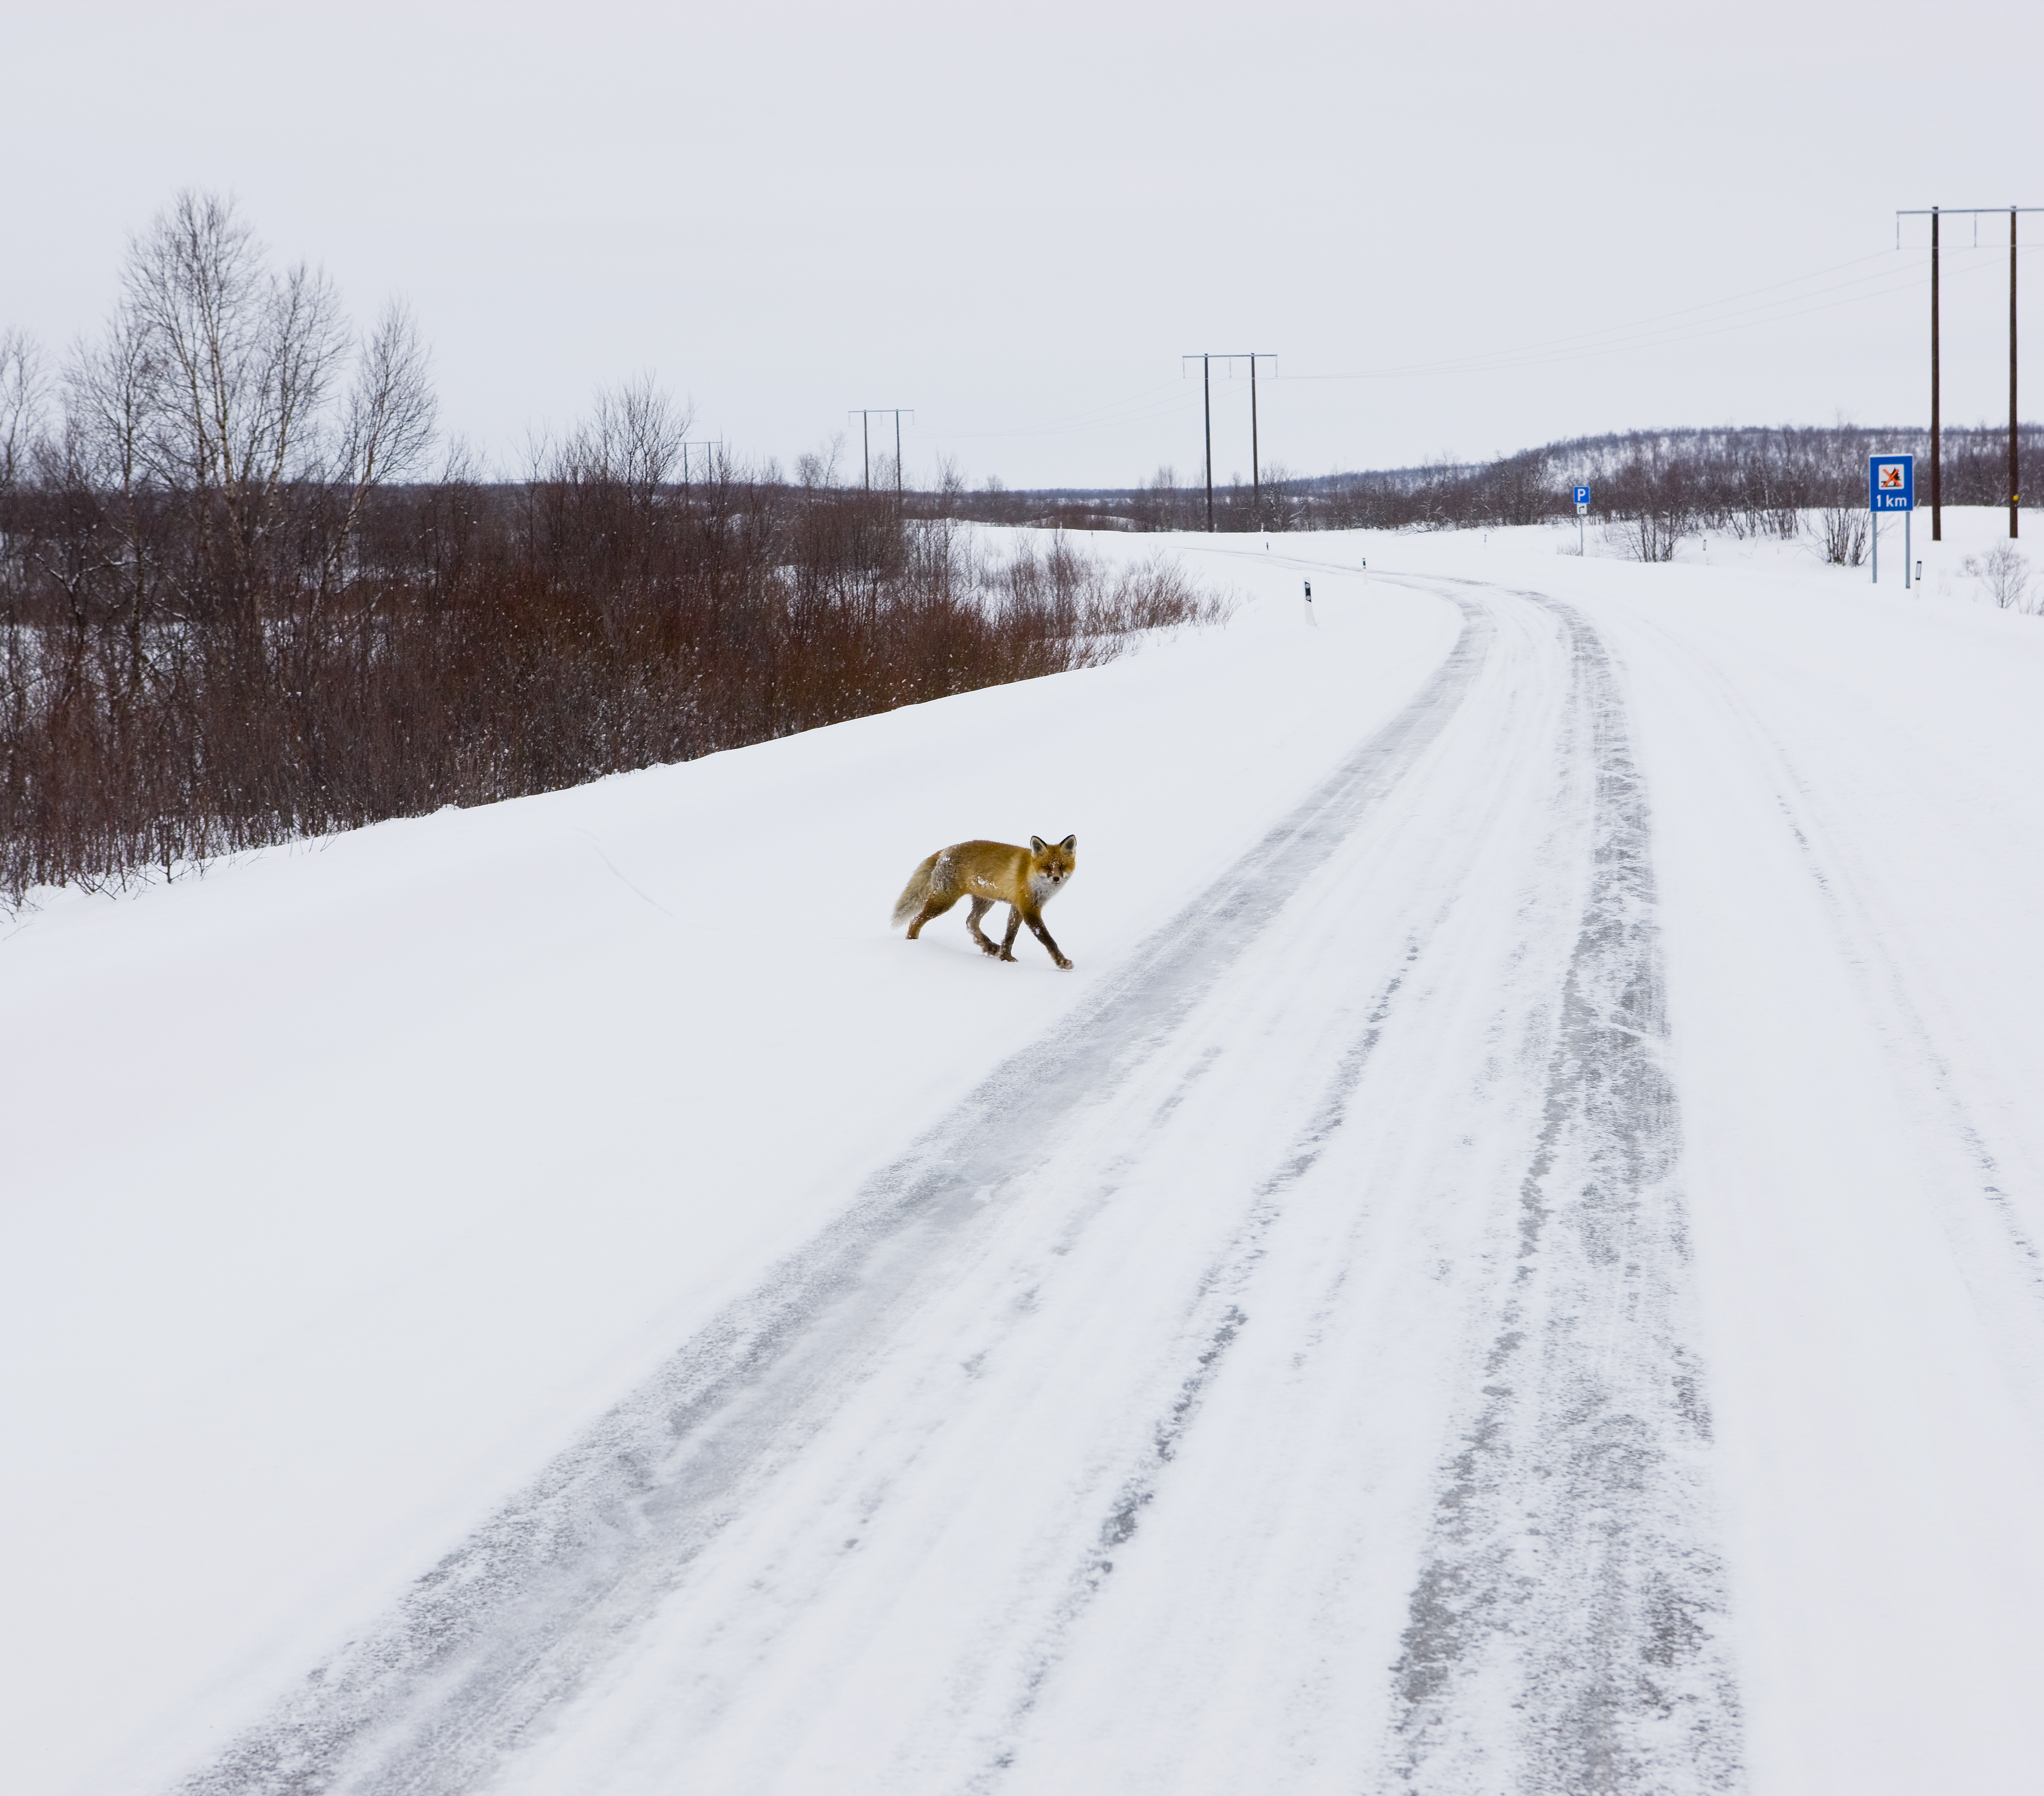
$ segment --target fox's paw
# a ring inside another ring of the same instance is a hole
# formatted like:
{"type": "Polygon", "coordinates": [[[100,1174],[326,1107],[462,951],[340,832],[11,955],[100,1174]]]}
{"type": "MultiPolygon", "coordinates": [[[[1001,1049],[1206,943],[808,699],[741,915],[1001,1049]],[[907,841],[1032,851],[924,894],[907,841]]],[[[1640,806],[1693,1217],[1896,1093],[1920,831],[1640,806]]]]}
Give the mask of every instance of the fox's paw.
{"type": "Polygon", "coordinates": [[[997,945],[989,941],[979,943],[982,953],[990,957],[998,958],[1012,958],[1012,956],[1004,956],[997,945]]]}
{"type": "Polygon", "coordinates": [[[1062,970],[1073,970],[1074,963],[1068,958],[1060,957],[1056,959],[1056,965],[1062,970]]]}

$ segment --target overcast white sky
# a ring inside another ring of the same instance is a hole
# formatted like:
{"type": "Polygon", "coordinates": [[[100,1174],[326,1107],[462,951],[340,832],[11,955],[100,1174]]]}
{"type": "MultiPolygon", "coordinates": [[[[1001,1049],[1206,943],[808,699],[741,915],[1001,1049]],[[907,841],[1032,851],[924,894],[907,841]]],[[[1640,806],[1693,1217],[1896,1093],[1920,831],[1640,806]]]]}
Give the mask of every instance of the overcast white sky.
{"type": "MultiPolygon", "coordinates": [[[[698,434],[785,462],[842,433],[857,478],[857,406],[913,407],[904,443],[912,482],[950,454],[974,483],[1132,485],[1167,462],[1194,481],[1202,458],[1198,380],[1180,378],[1181,351],[1263,350],[1278,359],[1258,393],[1264,458],[1298,474],[1489,455],[1580,432],[1687,423],[1917,423],[1927,418],[1927,229],[1915,220],[1895,251],[1895,208],[2044,203],[2044,7],[2031,0],[1602,6],[905,4],[252,5],[0,0],[0,323],[27,327],[54,355],[106,317],[127,239],[186,185],[229,192],[279,258],[324,263],[365,325],[390,294],[409,300],[433,350],[444,420],[514,474],[532,432],[571,423],[599,387],[650,370],[696,406],[698,434]]],[[[1950,422],[2006,418],[2007,219],[1947,227],[1945,401],[1950,422]]],[[[1216,382],[1216,477],[1249,473],[1247,382],[1216,382]]],[[[2024,256],[2023,328],[2044,382],[2044,254],[2024,256]]]]}

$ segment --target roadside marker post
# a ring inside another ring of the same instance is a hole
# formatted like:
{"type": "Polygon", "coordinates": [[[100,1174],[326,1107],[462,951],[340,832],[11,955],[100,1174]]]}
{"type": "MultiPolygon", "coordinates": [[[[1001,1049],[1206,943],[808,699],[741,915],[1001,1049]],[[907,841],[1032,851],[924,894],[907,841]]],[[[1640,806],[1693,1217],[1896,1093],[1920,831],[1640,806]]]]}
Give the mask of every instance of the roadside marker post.
{"type": "Polygon", "coordinates": [[[1304,621],[1308,625],[1316,627],[1316,619],[1313,609],[1312,597],[1310,579],[1304,581],[1304,621]]]}
{"type": "Polygon", "coordinates": [[[1584,520],[1589,508],[1591,500],[1591,487],[1586,484],[1579,484],[1574,487],[1574,505],[1578,520],[1579,540],[1579,557],[1585,554],[1584,531],[1584,520]]]}
{"type": "Polygon", "coordinates": [[[1899,511],[1904,515],[1905,527],[1904,590],[1911,588],[1911,551],[1910,526],[1914,503],[1913,480],[1913,454],[1875,455],[1869,457],[1869,491],[1872,527],[1872,581],[1877,585],[1879,527],[1883,512],[1899,511]]]}

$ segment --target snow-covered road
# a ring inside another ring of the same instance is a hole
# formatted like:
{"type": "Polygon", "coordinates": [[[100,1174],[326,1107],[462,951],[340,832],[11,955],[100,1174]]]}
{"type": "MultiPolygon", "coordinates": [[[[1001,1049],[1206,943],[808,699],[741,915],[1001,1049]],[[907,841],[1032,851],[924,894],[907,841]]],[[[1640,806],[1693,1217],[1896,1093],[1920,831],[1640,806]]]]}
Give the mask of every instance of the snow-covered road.
{"type": "Polygon", "coordinates": [[[1097,1000],[1008,1064],[759,1291],[730,1311],[286,1709],[190,1786],[193,1790],[616,1789],[644,1781],[714,1789],[1350,1789],[1388,1777],[1424,1790],[1723,1788],[1739,1767],[1739,1706],[1718,1628],[1725,1596],[1708,1483],[1708,1409],[1696,1348],[1646,812],[1617,681],[1595,630],[1568,608],[1476,585],[1443,585],[1466,618],[1455,649],[1407,707],[1134,957],[1097,1000]]]}
{"type": "MultiPolygon", "coordinates": [[[[2044,658],[2011,620],[1874,610],[1842,641],[1839,602],[1644,587],[1664,573],[1406,538],[1404,572],[1354,581],[1353,544],[1285,542],[1286,555],[1185,546],[1276,596],[1312,569],[1335,655],[1345,604],[1454,627],[1380,635],[1387,679],[1326,771],[1088,978],[1087,931],[1054,920],[1082,975],[1039,974],[1051,1009],[998,1014],[957,1056],[984,1069],[715,1308],[627,1395],[394,1602],[179,1780],[184,1796],[253,1793],[1395,1791],[1493,1793],[2027,1791],[2044,1756],[2044,1135],[2037,1123],[2040,800],[2006,769],[2044,658]]],[[[980,977],[935,931],[904,972],[980,977]]],[[[688,888],[654,873],[633,888],[654,911],[688,888]]]]}

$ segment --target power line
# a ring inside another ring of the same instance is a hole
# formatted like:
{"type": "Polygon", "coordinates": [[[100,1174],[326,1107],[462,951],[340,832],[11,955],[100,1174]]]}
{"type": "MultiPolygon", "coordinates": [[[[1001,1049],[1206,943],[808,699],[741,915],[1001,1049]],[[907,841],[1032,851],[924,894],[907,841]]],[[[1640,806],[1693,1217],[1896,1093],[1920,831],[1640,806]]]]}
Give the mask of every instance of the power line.
{"type": "Polygon", "coordinates": [[[1139,422],[1181,410],[1186,403],[1180,380],[1141,389],[1120,399],[1076,412],[1060,414],[1045,421],[1009,430],[950,432],[961,441],[1019,436],[1062,434],[1132,422],[1139,422]],[[1159,402],[1158,395],[1170,393],[1170,399],[1159,402]]]}
{"type": "MultiPolygon", "coordinates": [[[[1699,320],[1701,328],[1655,328],[1646,322],[1608,327],[1600,331],[1434,362],[1341,372],[1285,375],[1287,381],[1365,379],[1437,374],[1500,371],[1512,368],[1542,366],[1695,340],[1762,323],[1778,322],[1908,290],[1916,283],[1913,275],[1895,282],[1892,271],[1883,271],[1808,294],[1749,309],[1743,321],[1699,320]],[[1804,305],[1802,301],[1877,280],[1888,280],[1892,284],[1847,299],[1818,305],[1804,305]],[[1597,343],[1595,338],[1635,336],[1637,340],[1597,343]],[[1581,349],[1562,347],[1574,343],[1587,343],[1581,349]]],[[[1885,259],[1893,252],[1877,252],[1885,259]]]]}
{"type": "MultiPolygon", "coordinates": [[[[1439,361],[1324,373],[1268,374],[1268,378],[1297,382],[1377,379],[1497,373],[1667,347],[1798,319],[1915,290],[1925,279],[1922,267],[1896,267],[1894,251],[1884,250],[1694,304],[1603,327],[1439,361]],[[1824,278],[1875,261],[1885,265],[1836,282],[1824,278]]],[[[1174,383],[1135,390],[1120,398],[1011,429],[955,433],[962,440],[986,440],[1082,434],[1139,424],[1181,413],[1185,401],[1170,395],[1174,383]]],[[[1209,528],[1213,525],[1210,373],[1214,352],[1202,352],[1202,402],[1209,528]]],[[[1260,447],[1254,390],[1258,374],[1251,360],[1253,478],[1260,512],[1260,447]]],[[[2020,245],[2016,255],[2036,255],[2044,245],[2020,245]]],[[[1953,270],[1955,274],[1979,274],[1986,263],[1953,270]]],[[[1984,215],[2008,209],[1977,209],[1984,215]]]]}
{"type": "MultiPolygon", "coordinates": [[[[1892,267],[1892,251],[1878,251],[1785,279],[1626,323],[1439,361],[1326,373],[1273,374],[1268,378],[1290,382],[1376,379],[1508,371],[1668,347],[1772,323],[1779,323],[1911,290],[1923,277],[1892,267]],[[1656,328],[1742,300],[1806,283],[1877,259],[1891,266],[1850,279],[1748,309],[1746,317],[1697,321],[1696,327],[1656,328]],[[1818,305],[1806,302],[1877,282],[1873,290],[1818,305]],[[1635,340],[1599,340],[1631,335],[1635,340]]],[[[960,441],[989,440],[1071,434],[1146,422],[1178,413],[1185,404],[1179,397],[1158,399],[1179,383],[1137,390],[1120,399],[1015,428],[953,433],[960,441]]],[[[2028,256],[2044,246],[2023,245],[2021,253],[2028,256]]]]}
{"type": "MultiPolygon", "coordinates": [[[[1492,355],[1526,354],[1535,350],[1589,341],[1613,334],[1642,330],[1673,319],[1685,317],[1695,313],[1713,310],[1762,294],[1777,291],[1783,287],[1796,286],[1877,259],[1885,259],[1889,252],[1875,252],[1803,274],[1640,319],[1552,338],[1541,340],[1511,349],[1489,352],[1492,355]]],[[[1877,273],[1819,291],[1833,291],[1881,276],[1877,273]]],[[[1338,375],[1317,378],[1345,378],[1338,375]]]]}

